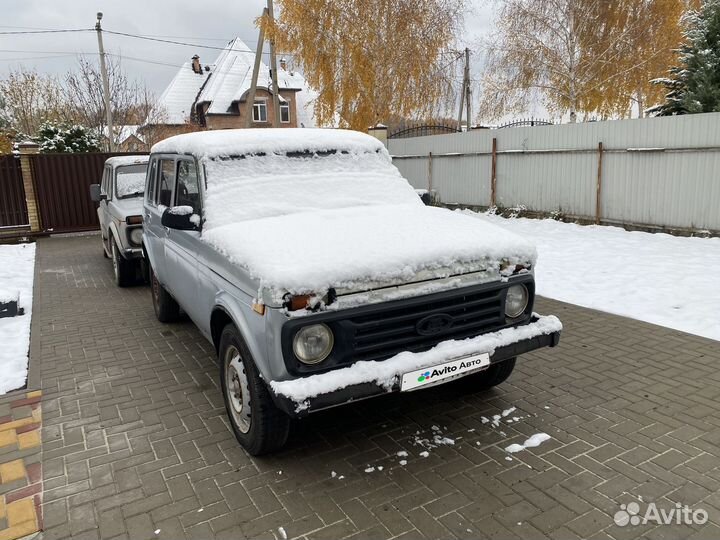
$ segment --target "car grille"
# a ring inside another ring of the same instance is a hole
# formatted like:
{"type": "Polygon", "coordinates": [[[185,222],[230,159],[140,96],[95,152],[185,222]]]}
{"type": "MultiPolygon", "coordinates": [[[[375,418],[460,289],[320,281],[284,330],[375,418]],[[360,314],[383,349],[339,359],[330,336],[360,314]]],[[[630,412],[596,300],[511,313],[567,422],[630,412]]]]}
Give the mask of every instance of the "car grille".
{"type": "Polygon", "coordinates": [[[504,308],[504,288],[488,290],[478,290],[435,299],[401,306],[352,317],[346,320],[344,326],[350,331],[353,348],[353,361],[362,360],[382,360],[404,351],[420,352],[431,348],[440,342],[452,339],[464,339],[497,329],[505,325],[504,308]],[[441,328],[432,329],[432,322],[439,322],[441,328]],[[423,332],[424,324],[430,327],[431,334],[423,332]]]}

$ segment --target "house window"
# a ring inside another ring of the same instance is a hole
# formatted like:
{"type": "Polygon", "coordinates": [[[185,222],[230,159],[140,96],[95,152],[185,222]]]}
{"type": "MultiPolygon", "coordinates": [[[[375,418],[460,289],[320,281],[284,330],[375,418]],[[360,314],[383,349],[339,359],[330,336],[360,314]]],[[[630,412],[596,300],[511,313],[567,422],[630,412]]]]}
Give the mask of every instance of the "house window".
{"type": "Polygon", "coordinates": [[[290,107],[289,103],[283,103],[281,104],[280,105],[280,114],[281,122],[284,123],[289,123],[290,121],[290,107]]]}
{"type": "Polygon", "coordinates": [[[254,101],[253,108],[253,122],[267,122],[267,105],[264,100],[254,101]]]}

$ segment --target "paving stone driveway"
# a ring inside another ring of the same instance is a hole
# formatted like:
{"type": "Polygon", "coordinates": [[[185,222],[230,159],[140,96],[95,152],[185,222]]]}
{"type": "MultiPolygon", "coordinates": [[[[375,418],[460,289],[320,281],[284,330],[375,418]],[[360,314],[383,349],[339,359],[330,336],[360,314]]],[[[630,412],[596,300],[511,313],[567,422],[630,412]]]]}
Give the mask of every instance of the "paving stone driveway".
{"type": "Polygon", "coordinates": [[[189,322],[163,326],[155,320],[147,287],[119,289],[112,284],[110,262],[103,258],[97,236],[39,240],[30,362],[41,364],[43,410],[44,538],[310,538],[618,538],[720,538],[720,348],[717,342],[541,298],[537,310],[559,315],[566,325],[560,348],[526,355],[507,384],[483,394],[460,393],[453,384],[403,396],[392,396],[320,413],[297,425],[286,451],[263,459],[249,458],[237,444],[227,426],[212,349],[189,322]],[[614,525],[612,516],[625,504],[635,501],[644,509],[650,501],[669,511],[677,502],[708,511],[706,525],[614,525]],[[553,438],[538,447],[510,455],[503,449],[541,431],[553,438]],[[455,440],[433,447],[415,442],[438,434],[455,440]],[[516,406],[498,425],[482,421],[516,406]]]}

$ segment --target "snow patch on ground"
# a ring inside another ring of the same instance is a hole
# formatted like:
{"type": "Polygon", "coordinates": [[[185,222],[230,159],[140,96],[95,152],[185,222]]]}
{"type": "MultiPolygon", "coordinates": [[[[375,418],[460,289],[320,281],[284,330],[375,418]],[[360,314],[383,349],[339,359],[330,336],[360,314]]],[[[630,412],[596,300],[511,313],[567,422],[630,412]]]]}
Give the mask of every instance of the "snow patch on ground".
{"type": "Polygon", "coordinates": [[[630,232],[618,227],[598,226],[584,226],[552,220],[506,219],[498,216],[464,211],[465,214],[517,234],[536,244],[539,256],[535,269],[537,294],[578,305],[633,318],[720,341],[720,316],[716,307],[720,304],[720,290],[714,270],[720,267],[720,238],[695,238],[677,237],[662,233],[630,232]]]}
{"type": "Polygon", "coordinates": [[[509,453],[514,453],[519,452],[528,448],[533,448],[538,446],[544,442],[551,439],[549,435],[545,433],[539,433],[533,435],[529,438],[522,444],[517,444],[517,443],[509,445],[504,449],[509,453]]]}
{"type": "Polygon", "coordinates": [[[463,340],[450,340],[442,342],[430,350],[418,353],[402,352],[384,361],[359,361],[351,366],[324,373],[287,381],[271,381],[270,386],[274,392],[291,399],[301,408],[307,406],[306,400],[319,395],[336,391],[357,384],[372,382],[388,391],[392,389],[401,374],[463,356],[473,354],[487,353],[491,356],[497,348],[523,340],[560,331],[563,325],[556,316],[543,316],[533,323],[513,328],[509,328],[463,340]]]}
{"type": "Polygon", "coordinates": [[[35,244],[34,244],[0,245],[0,296],[6,300],[19,299],[19,307],[24,308],[24,315],[0,319],[0,395],[25,385],[28,368],[28,357],[32,308],[35,253],[35,244]]]}

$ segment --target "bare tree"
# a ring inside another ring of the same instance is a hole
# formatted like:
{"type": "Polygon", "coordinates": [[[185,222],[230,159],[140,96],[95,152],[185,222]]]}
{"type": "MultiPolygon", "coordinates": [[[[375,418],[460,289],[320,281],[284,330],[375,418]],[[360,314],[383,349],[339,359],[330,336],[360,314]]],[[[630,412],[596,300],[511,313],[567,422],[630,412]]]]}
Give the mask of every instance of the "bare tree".
{"type": "Polygon", "coordinates": [[[43,122],[61,120],[63,116],[63,101],[61,84],[53,77],[39,74],[34,70],[20,68],[10,72],[7,78],[0,81],[0,113],[1,123],[12,127],[17,131],[26,135],[32,135],[36,133],[43,122]]]}
{"type": "MultiPolygon", "coordinates": [[[[81,56],[78,60],[78,70],[67,74],[64,86],[64,98],[68,106],[68,120],[85,126],[107,137],[107,127],[103,94],[102,78],[98,64],[81,56]]],[[[110,56],[107,66],[110,90],[110,99],[114,122],[114,135],[116,139],[124,125],[142,125],[155,109],[155,98],[145,85],[129,79],[123,70],[118,57],[110,56]]]]}

